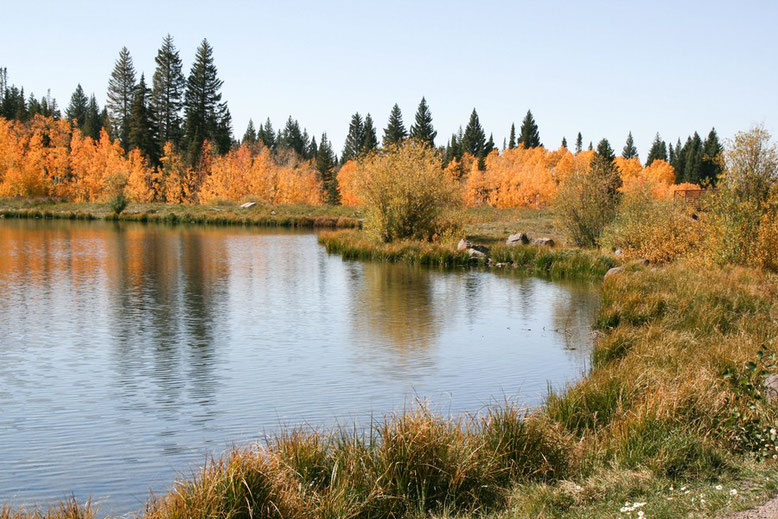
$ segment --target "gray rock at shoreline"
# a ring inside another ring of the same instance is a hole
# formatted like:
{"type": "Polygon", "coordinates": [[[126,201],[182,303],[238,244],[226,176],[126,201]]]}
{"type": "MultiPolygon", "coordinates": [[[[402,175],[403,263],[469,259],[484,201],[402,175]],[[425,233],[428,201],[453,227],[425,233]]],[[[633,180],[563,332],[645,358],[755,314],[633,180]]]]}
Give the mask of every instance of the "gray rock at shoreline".
{"type": "Polygon", "coordinates": [[[536,238],[531,241],[533,245],[550,247],[554,247],[555,243],[553,239],[545,237],[541,238],[536,238]]]}
{"type": "Polygon", "coordinates": [[[765,378],[764,385],[765,397],[768,403],[774,403],[778,398],[778,374],[771,374],[765,378]]]}
{"type": "Polygon", "coordinates": [[[507,238],[506,245],[511,246],[526,245],[530,243],[528,236],[524,233],[520,233],[512,234],[507,238]]]}
{"type": "Polygon", "coordinates": [[[614,267],[609,269],[606,273],[604,277],[606,279],[611,276],[617,274],[618,274],[624,271],[624,267],[622,266],[617,266],[619,267],[614,267]]]}

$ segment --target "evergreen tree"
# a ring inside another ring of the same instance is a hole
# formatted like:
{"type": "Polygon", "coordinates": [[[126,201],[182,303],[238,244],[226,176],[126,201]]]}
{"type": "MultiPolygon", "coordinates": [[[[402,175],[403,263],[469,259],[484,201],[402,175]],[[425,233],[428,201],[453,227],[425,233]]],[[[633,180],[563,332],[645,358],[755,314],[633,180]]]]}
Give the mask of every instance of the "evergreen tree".
{"type": "Polygon", "coordinates": [[[609,163],[613,162],[615,158],[614,152],[609,143],[610,142],[604,138],[599,142],[596,153],[596,157],[609,163]]]}
{"type": "Polygon", "coordinates": [[[667,161],[668,159],[666,143],[661,138],[659,134],[657,133],[648,154],[646,161],[646,167],[650,166],[654,160],[662,160],[667,161]]]}
{"type": "Polygon", "coordinates": [[[327,203],[332,204],[337,204],[339,200],[335,170],[337,165],[337,159],[330,143],[325,132],[321,138],[321,143],[318,148],[315,158],[315,167],[325,191],[327,203]]]}
{"type": "Polygon", "coordinates": [[[83,129],[83,125],[86,123],[88,103],[88,99],[84,92],[82,87],[79,82],[71,97],[70,102],[65,112],[66,117],[83,129]]]}
{"type": "Polygon", "coordinates": [[[84,123],[81,129],[83,135],[90,137],[94,139],[98,139],[102,125],[102,117],[94,93],[90,98],[86,110],[84,123]]]}
{"type": "Polygon", "coordinates": [[[685,156],[683,175],[684,181],[696,184],[701,184],[702,180],[703,144],[699,134],[695,132],[684,152],[685,156]]]}
{"type": "Polygon", "coordinates": [[[257,143],[257,133],[252,119],[250,119],[246,130],[242,139],[242,144],[253,145],[257,143]]]}
{"type": "Polygon", "coordinates": [[[136,88],[130,115],[128,143],[128,150],[139,149],[144,156],[148,159],[151,164],[157,164],[159,156],[156,145],[156,138],[149,108],[151,92],[146,85],[144,75],[142,75],[136,88]]]}
{"type": "Polygon", "coordinates": [[[271,149],[275,147],[276,143],[275,133],[270,120],[268,116],[264,125],[260,126],[258,133],[258,142],[260,142],[265,146],[271,149]]]}
{"type": "Polygon", "coordinates": [[[403,123],[401,110],[396,103],[391,110],[387,127],[385,128],[382,143],[385,148],[402,142],[408,135],[403,123]]]}
{"type": "Polygon", "coordinates": [[[359,113],[357,112],[352,116],[347,136],[344,144],[344,148],[341,157],[341,163],[344,163],[350,160],[355,160],[359,158],[362,147],[365,140],[364,133],[364,123],[359,113]]]}
{"type": "Polygon", "coordinates": [[[703,152],[701,168],[701,182],[705,185],[715,186],[718,179],[723,170],[722,163],[722,156],[723,148],[719,141],[715,128],[712,128],[703,144],[703,152]]]}
{"type": "MultiPolygon", "coordinates": [[[[311,138],[306,150],[306,159],[315,159],[318,153],[318,145],[315,136],[311,138]]],[[[307,136],[307,131],[304,131],[304,136],[307,136]]]]}
{"type": "Polygon", "coordinates": [[[172,36],[168,34],[164,39],[155,59],[156,67],[152,80],[151,107],[152,118],[157,129],[158,146],[161,150],[166,142],[171,142],[177,146],[180,142],[182,135],[182,124],[181,111],[183,107],[183,99],[186,82],[182,70],[182,63],[179,53],[174,44],[172,36]]]}
{"type": "Polygon", "coordinates": [[[591,168],[603,173],[608,182],[608,191],[610,195],[614,197],[618,195],[618,190],[622,185],[622,179],[615,166],[614,162],[615,158],[615,154],[608,140],[603,138],[599,143],[592,162],[591,168]]]}
{"type": "Polygon", "coordinates": [[[218,77],[213,58],[213,49],[205,38],[199,47],[187,81],[184,104],[185,110],[185,120],[184,139],[190,163],[195,164],[199,161],[204,141],[209,140],[215,142],[220,152],[226,151],[224,147],[229,149],[231,128],[231,117],[227,108],[226,103],[222,103],[220,90],[223,83],[218,77]]]}
{"type": "Polygon", "coordinates": [[[281,133],[281,137],[277,145],[279,147],[291,149],[301,157],[305,158],[307,143],[300,128],[298,121],[289,116],[285,126],[281,133]]]}
{"type": "Polygon", "coordinates": [[[579,131],[576,138],[575,151],[576,153],[580,153],[582,150],[583,143],[582,139],[582,135],[579,131]]]}
{"type": "Polygon", "coordinates": [[[105,131],[108,136],[113,140],[115,136],[112,131],[111,121],[110,117],[108,113],[107,107],[104,107],[100,114],[100,118],[102,129],[101,130],[105,131]]]}
{"type": "Polygon", "coordinates": [[[493,134],[490,134],[490,136],[488,140],[484,149],[484,157],[488,156],[491,152],[495,150],[495,146],[493,138],[493,134]]]}
{"type": "Polygon", "coordinates": [[[539,137],[538,127],[529,109],[522,123],[518,143],[523,144],[525,148],[533,148],[542,146],[539,137]]]}
{"type": "Polygon", "coordinates": [[[378,145],[376,130],[371,115],[368,113],[364,120],[363,129],[363,139],[360,151],[361,155],[366,155],[376,150],[378,145]]]}
{"type": "Polygon", "coordinates": [[[411,126],[409,136],[429,144],[429,146],[434,148],[434,140],[437,134],[432,125],[432,116],[424,96],[421,100],[416,113],[415,120],[415,124],[411,126]]]}
{"type": "Polygon", "coordinates": [[[638,158],[638,153],[636,146],[635,148],[634,141],[632,135],[630,130],[625,145],[622,152],[622,157],[627,159],[638,158]]]}
{"type": "Polygon", "coordinates": [[[485,161],[484,161],[486,146],[486,142],[485,133],[480,123],[476,110],[473,108],[468,124],[460,141],[461,143],[462,153],[469,153],[478,159],[479,169],[485,169],[485,161]]]}
{"type": "MultiPolygon", "coordinates": [[[[684,178],[685,153],[684,148],[681,144],[680,137],[677,141],[674,152],[673,162],[671,162],[675,172],[676,179],[676,183],[680,183],[685,181],[684,178]]],[[[690,141],[690,139],[687,139],[687,146],[690,141]]]]}
{"type": "Polygon", "coordinates": [[[507,140],[508,139],[504,138],[502,148],[503,153],[507,148],[507,140]]]}
{"type": "Polygon", "coordinates": [[[591,140],[588,146],[588,150],[591,151],[593,150],[593,147],[592,142],[591,140]]]}
{"type": "Polygon", "coordinates": [[[513,150],[516,146],[516,141],[515,124],[512,123],[511,126],[510,130],[510,134],[508,144],[508,148],[513,150]]]}
{"type": "Polygon", "coordinates": [[[121,145],[126,150],[128,146],[130,129],[129,120],[135,92],[135,71],[132,59],[127,48],[123,46],[109,80],[107,108],[110,116],[114,135],[118,137],[121,145]]]}
{"type": "Polygon", "coordinates": [[[567,142],[565,137],[563,137],[562,142],[562,144],[561,144],[563,148],[567,149],[567,142]]]}

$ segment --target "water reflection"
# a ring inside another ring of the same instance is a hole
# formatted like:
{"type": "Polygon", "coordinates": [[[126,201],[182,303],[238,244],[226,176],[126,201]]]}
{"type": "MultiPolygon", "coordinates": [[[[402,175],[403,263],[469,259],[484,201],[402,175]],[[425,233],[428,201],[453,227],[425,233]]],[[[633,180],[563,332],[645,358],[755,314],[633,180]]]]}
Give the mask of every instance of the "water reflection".
{"type": "Polygon", "coordinates": [[[509,395],[529,404],[537,403],[549,384],[559,387],[581,374],[592,345],[588,327],[598,300],[591,288],[483,272],[440,272],[416,267],[344,261],[323,251],[314,235],[229,228],[200,228],[25,220],[0,222],[0,446],[0,501],[39,503],[69,495],[104,500],[103,511],[120,513],[140,507],[150,488],[163,492],[178,474],[234,443],[248,442],[282,424],[321,426],[358,420],[401,407],[418,394],[457,413],[509,395]]]}

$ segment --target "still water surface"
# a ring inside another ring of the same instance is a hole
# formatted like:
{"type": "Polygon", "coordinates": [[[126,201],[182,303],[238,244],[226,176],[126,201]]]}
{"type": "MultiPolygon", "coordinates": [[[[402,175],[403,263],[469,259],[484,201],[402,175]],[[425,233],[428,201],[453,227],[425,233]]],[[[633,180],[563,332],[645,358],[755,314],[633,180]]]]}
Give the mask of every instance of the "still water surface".
{"type": "Polygon", "coordinates": [[[326,253],[313,234],[226,228],[170,227],[98,223],[0,220],[0,503],[43,504],[71,495],[96,500],[102,512],[122,513],[141,508],[151,490],[163,492],[211,455],[258,439],[282,426],[332,427],[336,424],[369,423],[369,417],[400,409],[423,397],[444,414],[476,411],[484,405],[509,398],[527,405],[538,404],[549,384],[560,388],[584,372],[591,348],[590,324],[598,302],[593,288],[484,272],[444,272],[402,265],[350,262],[326,253]]]}

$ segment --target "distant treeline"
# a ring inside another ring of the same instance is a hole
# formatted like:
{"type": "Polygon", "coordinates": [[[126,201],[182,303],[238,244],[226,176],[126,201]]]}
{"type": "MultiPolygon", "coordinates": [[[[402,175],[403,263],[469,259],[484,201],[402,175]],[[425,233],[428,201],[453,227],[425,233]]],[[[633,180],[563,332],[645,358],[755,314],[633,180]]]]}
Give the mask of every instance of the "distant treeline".
{"type": "MultiPolygon", "coordinates": [[[[101,129],[112,139],[117,139],[125,153],[137,149],[151,166],[158,166],[167,143],[171,143],[191,167],[197,167],[202,158],[203,144],[208,141],[216,153],[223,154],[241,144],[262,145],[276,152],[295,152],[301,159],[323,162],[330,168],[361,157],[379,148],[396,144],[407,138],[416,138],[435,148],[437,133],[433,125],[432,114],[425,98],[421,100],[412,125],[406,129],[400,107],[396,104],[392,107],[387,126],[380,141],[371,115],[353,114],[344,146],[339,158],[334,152],[325,132],[318,140],[290,116],[281,130],[275,131],[269,118],[257,127],[251,119],[240,141],[233,136],[232,118],[226,101],[222,100],[221,87],[211,45],[204,39],[198,48],[188,76],[184,75],[183,63],[172,38],[169,34],[164,39],[155,59],[156,66],[149,85],[143,72],[138,76],[128,49],[122,47],[108,82],[106,105],[101,109],[94,94],[88,96],[79,83],[63,115],[78,126],[84,136],[99,140],[101,129]]],[[[717,158],[723,149],[713,128],[704,141],[697,132],[685,140],[668,144],[657,134],[645,161],[646,167],[659,158],[673,165],[676,183],[713,184],[722,170],[717,158]]],[[[445,166],[468,155],[475,157],[481,170],[485,168],[486,157],[497,148],[493,136],[481,126],[477,112],[473,109],[467,124],[439,146],[445,166]]],[[[56,119],[64,117],[50,93],[39,99],[32,94],[25,98],[25,89],[9,84],[7,70],[0,67],[0,116],[10,120],[28,121],[38,114],[56,119]]],[[[515,124],[511,125],[508,138],[503,140],[502,149],[542,147],[539,129],[532,113],[528,111],[517,132],[515,124]]],[[[628,159],[639,157],[630,131],[621,155],[628,159]]],[[[583,136],[578,131],[573,147],[576,154],[584,150],[583,136]]],[[[568,148],[567,138],[562,138],[561,146],[568,148]]],[[[588,150],[594,149],[590,140],[588,150]]]]}

